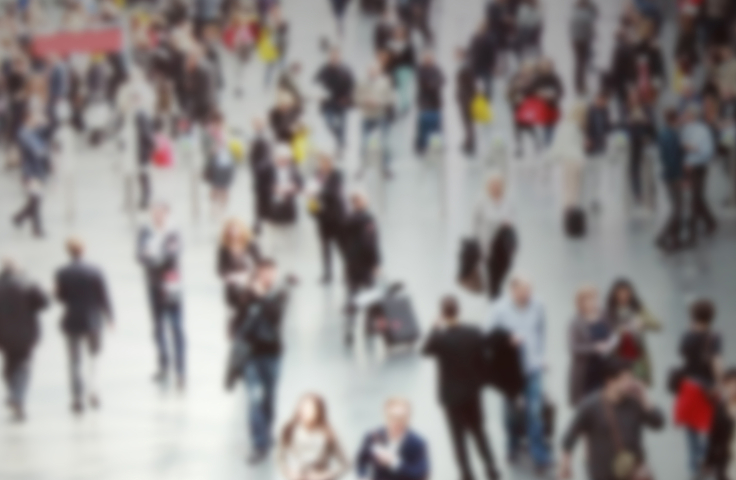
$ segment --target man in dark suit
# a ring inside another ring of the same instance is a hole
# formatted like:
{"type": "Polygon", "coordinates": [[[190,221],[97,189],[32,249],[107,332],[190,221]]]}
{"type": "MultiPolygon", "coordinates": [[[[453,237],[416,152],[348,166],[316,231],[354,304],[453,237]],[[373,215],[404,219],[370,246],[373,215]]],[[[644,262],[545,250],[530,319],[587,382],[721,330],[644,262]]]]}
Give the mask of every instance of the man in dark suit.
{"type": "Polygon", "coordinates": [[[99,408],[99,398],[95,388],[96,359],[101,349],[103,321],[105,318],[112,327],[113,317],[104,276],[99,268],[83,260],[85,246],[78,238],[70,238],[67,243],[67,250],[70,257],[70,263],[59,270],[56,275],[56,296],[66,309],[62,318],[62,329],[66,336],[70,363],[72,398],[72,411],[80,415],[84,410],[84,399],[85,387],[82,371],[82,355],[83,345],[86,344],[89,351],[87,385],[88,399],[92,408],[99,408]]]}
{"type": "Polygon", "coordinates": [[[323,283],[327,284],[331,282],[332,276],[332,263],[331,246],[340,248],[343,223],[346,215],[343,194],[343,177],[341,172],[335,169],[333,161],[328,155],[322,154],[319,159],[317,178],[319,188],[313,199],[312,207],[317,223],[322,252],[323,266],[323,283]]]}
{"type": "Polygon", "coordinates": [[[420,436],[409,429],[411,406],[407,400],[400,398],[391,398],[385,404],[386,426],[368,434],[365,438],[358,454],[356,462],[357,473],[360,480],[427,480],[430,476],[430,466],[428,449],[426,443],[420,436]]]}
{"type": "Polygon", "coordinates": [[[485,465],[487,479],[494,480],[499,478],[492,452],[483,425],[483,414],[481,400],[482,378],[482,355],[483,335],[480,330],[472,326],[460,323],[458,303],[454,297],[448,296],[441,303],[441,317],[428,339],[423,349],[423,354],[437,358],[439,370],[439,399],[445,411],[451,435],[456,458],[463,480],[471,480],[475,478],[472,472],[465,443],[465,435],[470,434],[475,441],[485,465]]]}
{"type": "Polygon", "coordinates": [[[0,275],[0,350],[4,357],[3,376],[8,389],[8,405],[16,421],[23,421],[25,417],[24,403],[29,379],[32,352],[40,333],[38,314],[48,305],[47,296],[38,286],[25,278],[11,260],[5,260],[0,275]]]}
{"type": "Polygon", "coordinates": [[[334,48],[330,53],[329,62],[320,69],[316,77],[316,82],[323,87],[327,94],[327,98],[322,102],[321,110],[328,127],[336,141],[338,150],[342,153],[345,147],[345,141],[346,117],[349,109],[352,105],[355,85],[354,77],[350,69],[342,60],[340,49],[334,48]]]}

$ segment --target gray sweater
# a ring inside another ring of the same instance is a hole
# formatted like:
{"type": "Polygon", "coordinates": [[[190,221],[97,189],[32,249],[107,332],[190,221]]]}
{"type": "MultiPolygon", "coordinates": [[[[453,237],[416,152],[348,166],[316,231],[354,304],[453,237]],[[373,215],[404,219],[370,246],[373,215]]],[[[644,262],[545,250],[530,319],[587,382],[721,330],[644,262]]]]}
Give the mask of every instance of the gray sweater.
{"type": "Polygon", "coordinates": [[[613,469],[614,460],[619,452],[617,434],[624,449],[635,455],[640,462],[645,463],[646,459],[642,439],[643,427],[649,427],[655,430],[663,428],[665,420],[660,410],[656,408],[644,409],[640,402],[632,398],[623,398],[617,404],[607,407],[604,399],[599,392],[590,396],[581,403],[573,420],[563,440],[563,447],[566,452],[571,453],[579,436],[585,436],[588,444],[587,454],[588,476],[591,480],[615,480],[613,469]],[[611,408],[612,416],[617,425],[618,434],[614,433],[605,408],[611,408]]]}

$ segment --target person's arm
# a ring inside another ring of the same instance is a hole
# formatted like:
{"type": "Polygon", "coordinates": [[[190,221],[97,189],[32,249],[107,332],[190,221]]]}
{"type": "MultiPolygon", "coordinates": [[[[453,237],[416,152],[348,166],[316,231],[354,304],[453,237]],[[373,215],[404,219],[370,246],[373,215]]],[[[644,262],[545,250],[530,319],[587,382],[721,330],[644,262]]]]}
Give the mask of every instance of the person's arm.
{"type": "Polygon", "coordinates": [[[407,448],[406,455],[399,459],[399,465],[394,471],[399,478],[411,480],[424,480],[429,477],[429,467],[430,469],[427,447],[425,442],[417,437],[415,444],[411,448],[407,448]]]}
{"type": "Polygon", "coordinates": [[[368,480],[371,468],[373,464],[373,459],[371,450],[373,442],[373,435],[369,433],[364,440],[358,452],[355,463],[357,476],[359,480],[368,480]]]}
{"type": "Polygon", "coordinates": [[[438,326],[435,326],[431,331],[422,349],[422,354],[426,356],[435,356],[438,352],[438,347],[440,330],[438,326]]]}
{"type": "Polygon", "coordinates": [[[586,433],[588,425],[588,417],[590,408],[590,404],[586,403],[577,409],[570,425],[563,438],[562,446],[563,452],[560,464],[560,477],[564,480],[572,478],[572,474],[571,463],[572,453],[579,438],[586,433]]]}
{"type": "Polygon", "coordinates": [[[584,337],[579,330],[578,325],[574,321],[569,330],[568,339],[570,352],[574,355],[586,355],[598,352],[596,343],[587,338],[584,337]]]}

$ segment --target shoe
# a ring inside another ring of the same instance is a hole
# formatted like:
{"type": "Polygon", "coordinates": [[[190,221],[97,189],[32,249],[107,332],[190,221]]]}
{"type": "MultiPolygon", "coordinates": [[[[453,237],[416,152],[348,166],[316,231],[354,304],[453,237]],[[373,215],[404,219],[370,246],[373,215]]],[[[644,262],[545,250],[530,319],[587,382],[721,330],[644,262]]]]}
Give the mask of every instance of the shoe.
{"type": "Polygon", "coordinates": [[[156,372],[152,377],[153,382],[156,383],[162,384],[162,385],[167,383],[168,379],[168,375],[167,375],[166,371],[161,370],[161,371],[156,372]]]}
{"type": "Polygon", "coordinates": [[[83,403],[79,400],[75,400],[77,401],[74,401],[71,407],[71,409],[72,413],[78,416],[82,415],[84,412],[84,407],[83,403]]]}
{"type": "Polygon", "coordinates": [[[498,471],[494,469],[495,470],[488,471],[486,476],[488,480],[501,480],[501,476],[499,472],[498,471]]]}
{"type": "Polygon", "coordinates": [[[12,420],[17,423],[21,423],[25,421],[26,417],[25,412],[22,405],[11,400],[8,400],[8,407],[10,408],[12,416],[12,420]]]}
{"type": "Polygon", "coordinates": [[[268,450],[257,450],[259,449],[253,451],[248,455],[247,459],[247,463],[253,466],[259,464],[263,462],[267,459],[268,455],[268,450]]]}
{"type": "Polygon", "coordinates": [[[92,394],[89,398],[89,404],[91,408],[95,410],[99,410],[101,405],[100,399],[99,398],[96,394],[92,394]]]}
{"type": "Polygon", "coordinates": [[[178,377],[177,375],[176,387],[178,391],[183,392],[186,390],[186,380],[184,376],[183,375],[179,375],[178,377]]]}
{"type": "Polygon", "coordinates": [[[324,285],[328,285],[332,283],[332,279],[331,275],[323,275],[320,280],[320,284],[321,283],[324,285]]]}

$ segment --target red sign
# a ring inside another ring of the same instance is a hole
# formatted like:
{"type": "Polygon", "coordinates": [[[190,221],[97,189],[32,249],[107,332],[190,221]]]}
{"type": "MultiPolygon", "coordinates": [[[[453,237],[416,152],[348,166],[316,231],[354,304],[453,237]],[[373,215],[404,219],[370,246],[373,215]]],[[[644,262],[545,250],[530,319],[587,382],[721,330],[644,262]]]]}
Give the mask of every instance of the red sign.
{"type": "Polygon", "coordinates": [[[65,55],[75,53],[91,53],[89,54],[117,52],[123,49],[123,34],[120,28],[113,27],[76,32],[60,32],[52,34],[40,35],[33,38],[32,44],[32,48],[35,54],[40,56],[53,55],[65,55]]]}

